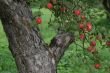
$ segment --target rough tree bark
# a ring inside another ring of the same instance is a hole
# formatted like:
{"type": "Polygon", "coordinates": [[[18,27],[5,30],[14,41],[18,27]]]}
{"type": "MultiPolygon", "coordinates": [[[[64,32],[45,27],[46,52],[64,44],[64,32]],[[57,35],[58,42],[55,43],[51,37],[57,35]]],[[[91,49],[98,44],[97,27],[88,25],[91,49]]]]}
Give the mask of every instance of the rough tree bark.
{"type": "Polygon", "coordinates": [[[31,23],[32,13],[30,9],[27,5],[25,0],[0,0],[0,18],[2,22],[4,30],[7,36],[9,43],[9,47],[15,59],[18,69],[19,73],[56,73],[56,66],[60,59],[64,53],[66,49],[74,40],[74,36],[68,33],[64,33],[56,35],[52,40],[52,41],[48,47],[41,37],[37,28],[31,27],[31,23]]]}

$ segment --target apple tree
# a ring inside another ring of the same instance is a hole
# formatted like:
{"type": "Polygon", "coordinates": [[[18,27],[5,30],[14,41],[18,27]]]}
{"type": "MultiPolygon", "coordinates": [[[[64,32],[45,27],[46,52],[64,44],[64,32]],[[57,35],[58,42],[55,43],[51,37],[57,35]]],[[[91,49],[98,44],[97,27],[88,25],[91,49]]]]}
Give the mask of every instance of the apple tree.
{"type": "MultiPolygon", "coordinates": [[[[71,43],[75,42],[74,44],[78,45],[79,46],[83,49],[84,53],[83,54],[87,53],[88,52],[94,55],[93,59],[96,63],[94,68],[99,69],[101,65],[100,64],[98,52],[96,48],[97,43],[95,42],[98,38],[98,40],[103,39],[102,34],[101,35],[100,31],[96,31],[98,27],[93,24],[95,24],[91,18],[94,16],[88,12],[90,11],[89,9],[93,7],[99,6],[99,8],[103,6],[97,5],[103,3],[108,12],[109,10],[107,5],[108,0],[104,0],[104,2],[100,3],[100,1],[98,0],[94,1],[94,0],[50,0],[0,0],[0,18],[2,22],[4,30],[7,36],[9,43],[9,48],[12,53],[19,71],[19,73],[57,73],[57,65],[64,53],[66,49],[71,43]],[[30,5],[36,2],[37,3],[37,7],[35,8],[43,8],[43,7],[47,8],[52,12],[55,17],[55,20],[53,21],[52,22],[50,18],[49,26],[55,26],[53,25],[57,24],[56,29],[57,29],[59,33],[52,39],[50,45],[47,45],[42,38],[38,27],[33,27],[32,21],[35,20],[36,24],[36,26],[38,26],[37,24],[41,24],[42,22],[41,14],[42,13],[38,12],[38,16],[33,16],[30,7],[32,6],[30,5]],[[76,39],[80,39],[83,43],[83,47],[78,44],[77,43],[78,40],[76,39]],[[90,44],[85,46],[84,45],[88,43],[90,44]],[[96,38],[93,37],[97,36],[96,37],[96,38]]],[[[107,46],[110,46],[110,41],[108,41],[106,42],[107,46]]],[[[102,43],[102,47],[104,47],[102,43]]],[[[108,38],[107,36],[106,41],[108,38]]],[[[86,59],[85,55],[84,58],[86,59]]]]}

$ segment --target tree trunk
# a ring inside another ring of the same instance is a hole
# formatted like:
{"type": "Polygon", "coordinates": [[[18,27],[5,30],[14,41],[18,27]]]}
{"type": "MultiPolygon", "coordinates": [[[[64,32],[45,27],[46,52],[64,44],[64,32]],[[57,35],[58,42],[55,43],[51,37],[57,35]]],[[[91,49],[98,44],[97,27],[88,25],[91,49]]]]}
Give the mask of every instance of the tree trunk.
{"type": "Polygon", "coordinates": [[[26,0],[0,0],[0,16],[4,29],[5,32],[7,36],[9,43],[9,49],[10,49],[12,53],[14,58],[15,58],[16,64],[18,68],[19,73],[56,73],[56,66],[67,47],[74,41],[74,36],[68,33],[63,33],[56,35],[57,36],[53,38],[51,44],[50,42],[50,46],[46,45],[46,44],[41,37],[38,29],[31,26],[32,13],[28,6],[27,5],[25,1],[26,0]]]}

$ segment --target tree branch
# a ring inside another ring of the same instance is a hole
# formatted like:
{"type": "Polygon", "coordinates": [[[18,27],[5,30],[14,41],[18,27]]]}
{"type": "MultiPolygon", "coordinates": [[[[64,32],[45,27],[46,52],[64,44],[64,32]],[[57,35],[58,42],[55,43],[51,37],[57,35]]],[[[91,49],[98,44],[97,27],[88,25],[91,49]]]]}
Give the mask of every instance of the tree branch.
{"type": "Polygon", "coordinates": [[[53,53],[55,57],[56,63],[58,63],[60,59],[63,55],[67,47],[68,49],[69,45],[75,41],[75,39],[73,35],[69,33],[62,33],[60,34],[59,34],[51,40],[50,49],[48,49],[52,52],[50,53],[53,53]]]}

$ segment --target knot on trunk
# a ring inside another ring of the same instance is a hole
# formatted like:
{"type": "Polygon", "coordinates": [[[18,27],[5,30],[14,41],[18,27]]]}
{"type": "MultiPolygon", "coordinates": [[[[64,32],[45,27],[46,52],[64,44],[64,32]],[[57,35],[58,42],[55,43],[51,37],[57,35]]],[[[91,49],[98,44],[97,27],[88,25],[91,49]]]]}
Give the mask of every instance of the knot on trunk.
{"type": "Polygon", "coordinates": [[[66,47],[73,42],[74,42],[75,38],[74,40],[74,35],[73,35],[69,33],[63,33],[59,34],[51,40],[51,42],[50,47],[57,46],[55,47],[65,48],[66,47]]]}

